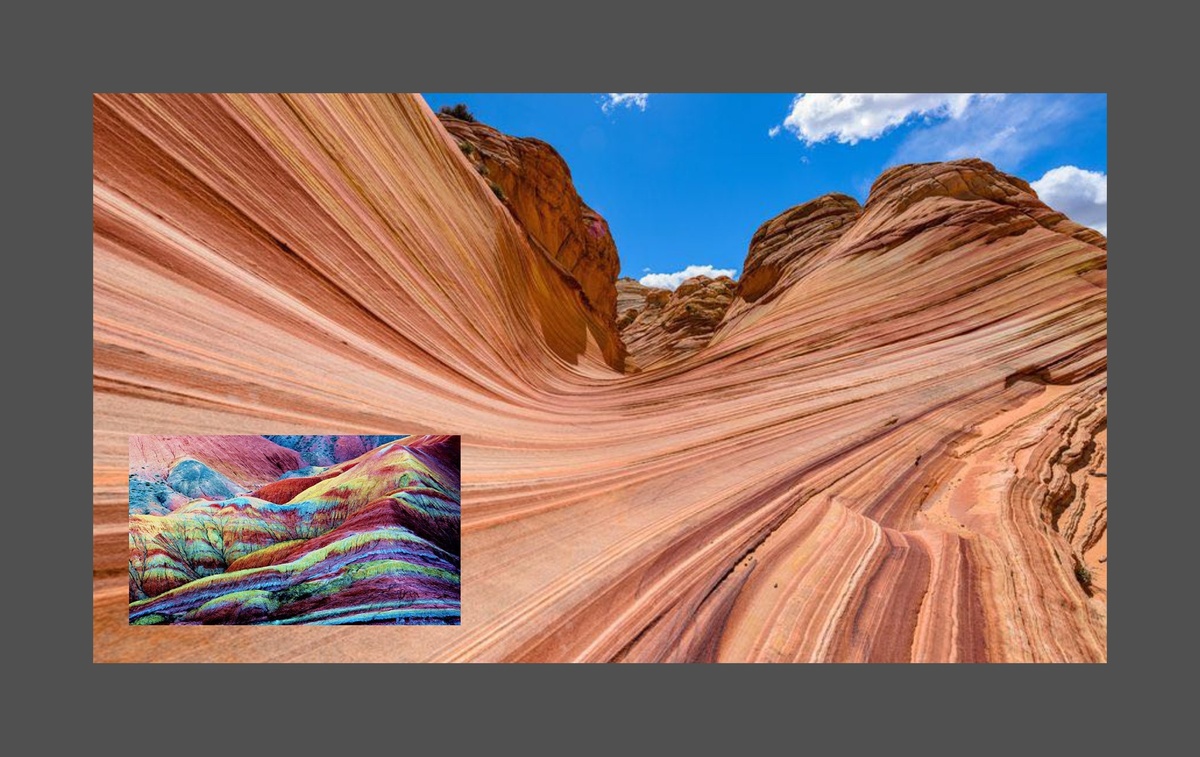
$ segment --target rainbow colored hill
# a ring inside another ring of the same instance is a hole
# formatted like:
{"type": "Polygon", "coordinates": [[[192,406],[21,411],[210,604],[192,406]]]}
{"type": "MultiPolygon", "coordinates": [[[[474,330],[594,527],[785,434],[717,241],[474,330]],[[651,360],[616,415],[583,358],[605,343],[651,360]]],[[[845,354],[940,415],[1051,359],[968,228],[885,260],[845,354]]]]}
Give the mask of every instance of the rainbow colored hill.
{"type": "Polygon", "coordinates": [[[460,512],[459,439],[455,436],[362,437],[259,436],[155,437],[130,437],[130,624],[458,624],[460,619],[460,512]]]}

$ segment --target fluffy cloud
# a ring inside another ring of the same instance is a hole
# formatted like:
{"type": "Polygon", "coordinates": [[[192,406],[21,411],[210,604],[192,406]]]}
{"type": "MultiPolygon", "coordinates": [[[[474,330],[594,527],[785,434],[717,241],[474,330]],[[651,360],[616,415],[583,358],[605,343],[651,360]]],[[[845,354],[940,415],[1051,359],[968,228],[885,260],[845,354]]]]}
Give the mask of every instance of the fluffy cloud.
{"type": "Polygon", "coordinates": [[[809,145],[831,140],[852,145],[863,139],[876,139],[888,131],[914,118],[939,119],[957,119],[962,117],[972,103],[980,99],[998,98],[1003,96],[973,93],[803,93],[797,95],[783,125],[809,145]]]}
{"type": "Polygon", "coordinates": [[[1005,170],[1017,171],[1028,157],[1070,138],[1072,126],[1087,111],[1088,103],[1070,95],[1030,94],[1014,94],[1001,98],[984,98],[973,103],[960,117],[941,121],[926,128],[912,130],[905,137],[892,157],[891,164],[947,160],[969,157],[979,157],[996,164],[1005,170]]]}
{"type": "Polygon", "coordinates": [[[615,108],[622,106],[627,108],[638,107],[641,111],[645,111],[648,103],[649,93],[607,93],[602,95],[601,102],[601,107],[604,112],[609,112],[615,108]]]}
{"type": "Polygon", "coordinates": [[[768,136],[773,139],[775,137],[780,133],[781,127],[778,125],[771,127],[768,131],[768,136]]]}
{"type": "Polygon", "coordinates": [[[690,265],[681,271],[670,273],[649,273],[638,280],[644,286],[675,290],[684,280],[697,276],[706,276],[712,278],[723,276],[733,277],[737,271],[733,269],[717,269],[710,265],[690,265]]]}
{"type": "Polygon", "coordinates": [[[1079,223],[1092,228],[1107,236],[1107,177],[1105,173],[1085,170],[1069,164],[1047,171],[1039,180],[1032,182],[1032,186],[1043,202],[1079,223]]]}

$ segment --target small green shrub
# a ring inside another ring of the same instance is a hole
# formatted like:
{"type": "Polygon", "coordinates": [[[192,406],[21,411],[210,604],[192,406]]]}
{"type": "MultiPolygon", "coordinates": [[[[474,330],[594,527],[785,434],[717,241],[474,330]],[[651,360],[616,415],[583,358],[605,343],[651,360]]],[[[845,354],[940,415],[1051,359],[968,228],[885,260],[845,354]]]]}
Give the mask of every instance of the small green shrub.
{"type": "Polygon", "coordinates": [[[491,189],[498,199],[502,201],[506,201],[506,196],[502,188],[498,184],[491,180],[488,180],[488,184],[491,189]]]}
{"type": "Polygon", "coordinates": [[[476,119],[464,103],[459,103],[452,106],[446,105],[439,108],[439,113],[447,115],[460,120],[471,122],[475,122],[476,119]]]}
{"type": "Polygon", "coordinates": [[[1082,562],[1076,565],[1074,570],[1075,576],[1081,585],[1086,587],[1091,585],[1092,581],[1092,575],[1090,570],[1082,562]]]}

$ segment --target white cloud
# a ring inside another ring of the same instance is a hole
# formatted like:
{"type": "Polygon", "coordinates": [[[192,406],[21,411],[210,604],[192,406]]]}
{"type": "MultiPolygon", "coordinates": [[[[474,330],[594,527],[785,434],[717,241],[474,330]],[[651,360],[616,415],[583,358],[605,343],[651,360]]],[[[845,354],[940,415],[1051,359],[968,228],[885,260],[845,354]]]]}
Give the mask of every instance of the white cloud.
{"type": "Polygon", "coordinates": [[[1100,172],[1085,170],[1069,164],[1046,171],[1042,178],[1030,184],[1043,202],[1079,223],[1092,228],[1107,236],[1107,175],[1100,172]]]}
{"type": "Polygon", "coordinates": [[[1017,171],[1028,157],[1070,138],[1071,125],[1087,112],[1088,103],[1071,96],[1040,94],[1013,94],[1002,98],[983,98],[975,101],[957,118],[946,119],[921,129],[914,129],[905,136],[893,155],[890,164],[950,160],[969,157],[979,157],[998,165],[1002,170],[1017,171]]]}
{"type": "Polygon", "coordinates": [[[781,129],[782,128],[778,125],[771,127],[768,131],[768,136],[773,139],[780,133],[781,129]]]}
{"type": "Polygon", "coordinates": [[[697,276],[705,276],[712,278],[723,276],[734,277],[736,269],[717,269],[710,265],[690,265],[681,271],[670,273],[649,273],[638,280],[644,286],[675,290],[684,280],[697,276]]]}
{"type": "Polygon", "coordinates": [[[645,111],[648,103],[649,93],[607,93],[602,95],[601,102],[601,108],[606,114],[617,107],[623,106],[627,108],[638,107],[641,111],[645,111]]]}
{"type": "Polygon", "coordinates": [[[809,146],[833,139],[840,143],[852,145],[863,139],[876,139],[888,131],[912,119],[923,117],[928,120],[939,119],[960,119],[972,103],[982,99],[1000,98],[1004,96],[976,93],[801,93],[793,100],[791,111],[782,124],[809,146]]]}

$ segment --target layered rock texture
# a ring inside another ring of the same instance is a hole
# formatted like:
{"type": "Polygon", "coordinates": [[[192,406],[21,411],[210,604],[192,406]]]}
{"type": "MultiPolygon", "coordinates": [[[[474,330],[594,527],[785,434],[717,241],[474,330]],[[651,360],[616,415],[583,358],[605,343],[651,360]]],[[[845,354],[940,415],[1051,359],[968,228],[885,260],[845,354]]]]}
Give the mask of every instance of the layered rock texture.
{"type": "Polygon", "coordinates": [[[575,188],[567,164],[553,147],[542,140],[509,136],[479,122],[463,120],[446,114],[439,114],[438,118],[466,156],[528,234],[530,243],[560,265],[569,274],[568,281],[577,283],[584,306],[605,327],[603,345],[607,361],[619,370],[622,366],[621,342],[612,326],[617,314],[615,281],[620,268],[616,247],[605,219],[584,203],[575,188]]]}
{"type": "Polygon", "coordinates": [[[645,305],[650,294],[656,292],[664,292],[668,290],[645,286],[633,278],[621,277],[616,280],[618,327],[622,328],[633,320],[645,305]]]}
{"type": "MultiPolygon", "coordinates": [[[[290,452],[259,436],[159,437],[133,436],[131,442],[129,549],[129,622],[134,625],[263,624],[453,624],[459,622],[459,446],[457,437],[404,437],[371,448],[374,437],[323,437],[332,448],[366,447],[361,454],[333,465],[280,472],[274,479],[249,472],[238,481],[219,474],[260,456],[263,471],[290,452]],[[185,451],[162,471],[138,462],[142,450],[176,447],[185,451]],[[155,510],[142,507],[143,491],[170,493],[155,510]]],[[[304,448],[321,448],[320,437],[289,437],[304,448]]]]}
{"type": "Polygon", "coordinates": [[[752,238],[736,293],[737,304],[728,314],[732,320],[758,302],[766,303],[788,289],[804,272],[812,253],[834,242],[863,212],[857,201],[847,195],[830,194],[792,208],[761,225],[752,238]]]}
{"type": "MultiPolygon", "coordinates": [[[[646,368],[662,362],[689,355],[707,344],[721,323],[735,295],[736,285],[732,279],[724,276],[712,279],[703,275],[684,280],[674,291],[646,288],[643,305],[628,307],[617,322],[633,367],[646,368]]],[[[622,287],[628,292],[626,301],[631,301],[632,288],[626,284],[622,287]]]]}
{"type": "Polygon", "coordinates": [[[708,344],[632,374],[614,370],[600,319],[558,262],[521,228],[441,122],[419,98],[406,96],[99,95],[94,107],[94,659],[103,660],[1088,661],[1106,660],[1107,258],[1104,239],[1041,204],[1025,183],[978,161],[897,167],[880,177],[861,211],[834,197],[769,227],[708,344]],[[128,627],[127,439],[130,434],[386,432],[462,433],[462,626],[359,633],[307,625],[281,632],[239,626],[211,634],[128,627]]]}

